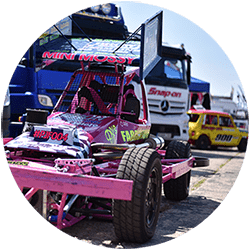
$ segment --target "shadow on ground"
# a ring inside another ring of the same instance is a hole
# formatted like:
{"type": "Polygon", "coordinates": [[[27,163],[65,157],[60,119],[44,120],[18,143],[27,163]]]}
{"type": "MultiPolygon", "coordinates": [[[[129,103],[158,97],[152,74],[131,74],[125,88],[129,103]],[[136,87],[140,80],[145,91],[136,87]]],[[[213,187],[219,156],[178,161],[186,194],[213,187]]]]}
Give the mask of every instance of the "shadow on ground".
{"type": "Polygon", "coordinates": [[[161,210],[159,217],[158,223],[154,237],[151,240],[144,244],[127,243],[118,241],[115,235],[112,221],[99,220],[95,219],[90,220],[86,219],[71,227],[63,230],[66,233],[79,240],[96,245],[105,246],[111,248],[137,248],[141,247],[152,246],[169,241],[197,226],[211,214],[220,204],[219,203],[202,196],[191,196],[180,202],[171,202],[162,197],[161,210]]]}

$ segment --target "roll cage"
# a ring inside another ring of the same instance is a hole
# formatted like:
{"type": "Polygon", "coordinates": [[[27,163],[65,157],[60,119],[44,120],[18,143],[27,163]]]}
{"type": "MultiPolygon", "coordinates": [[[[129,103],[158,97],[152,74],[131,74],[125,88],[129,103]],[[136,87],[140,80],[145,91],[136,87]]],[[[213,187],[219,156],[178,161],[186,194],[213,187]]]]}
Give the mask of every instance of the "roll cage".
{"type": "Polygon", "coordinates": [[[135,67],[131,68],[125,66],[118,68],[118,65],[90,65],[86,66],[82,63],[81,69],[75,71],[60,98],[53,111],[54,112],[81,113],[87,113],[95,115],[115,116],[127,120],[133,121],[137,123],[143,123],[143,120],[148,120],[149,116],[146,101],[145,89],[142,81],[138,81],[139,68],[135,67]],[[142,102],[141,104],[135,93],[133,84],[139,84],[141,87],[142,102]],[[138,120],[141,108],[142,106],[142,115],[141,120],[138,120]],[[132,111],[128,106],[132,105],[133,107],[132,111]]]}

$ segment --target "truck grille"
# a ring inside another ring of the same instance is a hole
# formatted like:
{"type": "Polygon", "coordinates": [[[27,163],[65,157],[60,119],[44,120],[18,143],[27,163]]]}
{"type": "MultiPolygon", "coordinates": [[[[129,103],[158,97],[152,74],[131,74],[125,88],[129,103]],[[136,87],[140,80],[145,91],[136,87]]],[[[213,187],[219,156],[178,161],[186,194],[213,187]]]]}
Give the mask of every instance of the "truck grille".
{"type": "Polygon", "coordinates": [[[179,126],[175,125],[164,125],[164,126],[160,124],[152,124],[150,133],[154,135],[157,135],[159,133],[167,133],[171,134],[171,138],[173,138],[175,136],[180,136],[180,130],[179,126]]]}
{"type": "Polygon", "coordinates": [[[166,115],[178,115],[183,113],[186,112],[186,103],[184,102],[173,101],[167,100],[160,100],[148,99],[150,113],[156,113],[166,115]]]}

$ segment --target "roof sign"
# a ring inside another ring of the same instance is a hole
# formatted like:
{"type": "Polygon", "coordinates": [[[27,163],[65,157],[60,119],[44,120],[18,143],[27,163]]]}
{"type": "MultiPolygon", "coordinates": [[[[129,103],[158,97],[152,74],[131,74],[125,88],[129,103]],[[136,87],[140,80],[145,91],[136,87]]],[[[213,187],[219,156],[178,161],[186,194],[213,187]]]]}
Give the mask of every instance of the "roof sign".
{"type": "Polygon", "coordinates": [[[120,45],[121,41],[117,40],[101,40],[97,39],[90,42],[88,39],[70,39],[70,41],[77,49],[77,51],[71,50],[67,50],[64,53],[65,49],[59,50],[59,52],[51,50],[42,53],[42,58],[46,59],[67,60],[91,62],[107,62],[112,64],[116,63],[120,64],[124,64],[134,66],[139,66],[140,52],[140,41],[131,41],[126,44],[118,51],[114,53],[113,52],[116,47],[120,45]]]}
{"type": "Polygon", "coordinates": [[[40,58],[45,59],[76,61],[108,63],[115,64],[115,63],[133,66],[140,66],[140,79],[145,78],[147,74],[151,71],[160,60],[162,39],[162,11],[153,16],[153,17],[142,24],[137,32],[141,31],[141,41],[135,41],[128,38],[125,42],[118,40],[108,40],[94,39],[90,41],[89,39],[74,38],[68,39],[68,41],[61,37],[54,39],[46,44],[44,43],[40,46],[41,42],[37,47],[37,55],[40,55],[40,58]]]}

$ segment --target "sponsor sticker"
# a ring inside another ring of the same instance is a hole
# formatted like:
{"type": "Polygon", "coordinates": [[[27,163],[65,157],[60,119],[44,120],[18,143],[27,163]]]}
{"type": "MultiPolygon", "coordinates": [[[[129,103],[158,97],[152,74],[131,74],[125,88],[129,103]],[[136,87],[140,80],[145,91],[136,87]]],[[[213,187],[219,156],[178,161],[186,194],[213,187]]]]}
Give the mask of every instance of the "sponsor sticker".
{"type": "Polygon", "coordinates": [[[73,145],[74,140],[73,135],[73,130],[67,129],[59,129],[51,127],[36,126],[35,125],[30,133],[30,137],[34,137],[34,141],[41,142],[45,142],[53,144],[61,144],[65,145],[65,143],[69,145],[73,145]]]}
{"type": "Polygon", "coordinates": [[[68,133],[64,134],[62,133],[64,132],[59,132],[55,131],[53,132],[51,131],[39,130],[38,129],[34,131],[33,137],[36,138],[48,139],[60,141],[63,140],[63,141],[67,141],[68,137],[68,133]]]}
{"type": "Polygon", "coordinates": [[[28,162],[18,161],[8,161],[8,165],[9,164],[17,165],[28,166],[28,162]]]}

